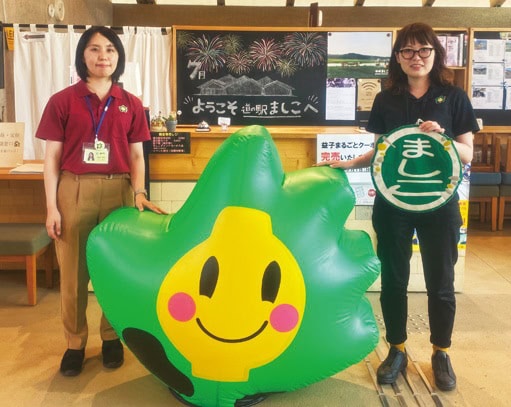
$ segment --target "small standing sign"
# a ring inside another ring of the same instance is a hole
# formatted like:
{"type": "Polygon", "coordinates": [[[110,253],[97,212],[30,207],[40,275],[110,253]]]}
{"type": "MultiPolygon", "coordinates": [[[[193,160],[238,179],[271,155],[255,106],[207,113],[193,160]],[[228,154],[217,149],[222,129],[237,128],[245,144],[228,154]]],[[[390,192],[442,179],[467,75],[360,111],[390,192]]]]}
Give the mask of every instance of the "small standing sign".
{"type": "MultiPolygon", "coordinates": [[[[317,134],[317,162],[336,160],[350,160],[364,154],[374,147],[374,134],[370,133],[358,133],[354,134],[317,134]]],[[[346,175],[355,194],[356,200],[356,205],[372,205],[374,201],[375,191],[372,181],[369,167],[352,170],[346,170],[346,175]]]]}
{"type": "Polygon", "coordinates": [[[15,167],[23,164],[24,138],[24,123],[0,123],[0,167],[15,167]]]}

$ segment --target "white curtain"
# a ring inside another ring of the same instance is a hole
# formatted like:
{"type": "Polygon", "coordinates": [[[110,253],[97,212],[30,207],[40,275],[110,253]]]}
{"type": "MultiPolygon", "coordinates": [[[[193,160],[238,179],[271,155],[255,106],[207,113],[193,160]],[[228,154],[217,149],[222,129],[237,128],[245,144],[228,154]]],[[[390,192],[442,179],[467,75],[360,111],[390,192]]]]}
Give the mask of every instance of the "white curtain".
{"type": "Polygon", "coordinates": [[[50,96],[57,91],[69,85],[69,67],[72,63],[77,40],[71,26],[69,31],[65,33],[58,33],[54,31],[53,25],[48,26],[48,32],[37,32],[34,24],[30,26],[30,31],[20,31],[19,24],[14,24],[14,81],[16,122],[25,122],[24,159],[42,159],[44,155],[44,142],[33,137],[44,108],[50,96]]]}
{"type": "MultiPolygon", "coordinates": [[[[30,25],[30,31],[21,30],[18,24],[13,24],[15,45],[14,58],[14,80],[16,121],[25,123],[24,159],[42,159],[44,155],[44,143],[34,137],[41,115],[48,100],[51,95],[71,84],[73,80],[75,50],[81,32],[75,32],[71,25],[66,32],[56,32],[53,25],[49,25],[46,32],[37,31],[35,25],[30,25]]],[[[120,37],[125,48],[127,65],[125,74],[121,79],[126,89],[140,97],[144,105],[150,109],[152,115],[161,112],[170,111],[170,57],[171,37],[169,33],[162,35],[162,28],[125,27],[120,37]]]]}
{"type": "Polygon", "coordinates": [[[171,39],[170,30],[166,30],[167,35],[162,35],[162,29],[153,27],[123,27],[124,34],[121,37],[125,48],[127,61],[135,62],[140,70],[141,76],[141,98],[144,106],[149,107],[151,112],[151,116],[158,114],[161,110],[162,114],[167,114],[171,109],[170,102],[170,61],[171,39]]]}

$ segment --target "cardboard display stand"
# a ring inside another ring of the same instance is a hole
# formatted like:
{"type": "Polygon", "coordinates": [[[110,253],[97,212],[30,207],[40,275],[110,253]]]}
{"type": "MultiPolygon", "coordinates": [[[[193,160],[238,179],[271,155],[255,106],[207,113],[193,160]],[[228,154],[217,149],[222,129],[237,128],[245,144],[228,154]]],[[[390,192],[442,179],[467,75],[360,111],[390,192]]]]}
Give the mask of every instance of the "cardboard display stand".
{"type": "Polygon", "coordinates": [[[24,134],[24,123],[0,123],[0,167],[15,167],[23,164],[24,134]]]}

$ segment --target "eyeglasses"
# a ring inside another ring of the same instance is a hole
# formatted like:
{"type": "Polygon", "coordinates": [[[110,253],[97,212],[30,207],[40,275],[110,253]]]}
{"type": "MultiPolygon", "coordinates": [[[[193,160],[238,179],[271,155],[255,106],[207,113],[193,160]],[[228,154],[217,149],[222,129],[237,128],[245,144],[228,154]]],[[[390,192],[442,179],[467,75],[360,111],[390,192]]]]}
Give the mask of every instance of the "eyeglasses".
{"type": "Polygon", "coordinates": [[[428,58],[431,54],[434,49],[435,48],[429,47],[424,47],[417,50],[412,49],[410,48],[406,48],[399,50],[400,55],[405,59],[409,60],[414,58],[416,54],[418,54],[420,58],[428,58]]]}

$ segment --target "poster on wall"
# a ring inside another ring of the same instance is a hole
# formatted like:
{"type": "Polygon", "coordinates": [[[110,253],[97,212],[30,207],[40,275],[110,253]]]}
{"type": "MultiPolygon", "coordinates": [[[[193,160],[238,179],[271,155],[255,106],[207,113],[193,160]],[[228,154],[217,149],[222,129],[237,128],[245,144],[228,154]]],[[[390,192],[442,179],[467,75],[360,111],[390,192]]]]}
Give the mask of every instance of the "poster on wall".
{"type": "Polygon", "coordinates": [[[504,88],[500,86],[476,86],[474,85],[472,89],[472,104],[475,109],[503,109],[503,104],[504,88]]]}
{"type": "Polygon", "coordinates": [[[476,62],[503,62],[506,48],[505,45],[505,41],[500,39],[474,39],[474,51],[473,60],[476,62]]]}
{"type": "Polygon", "coordinates": [[[327,57],[327,32],[291,31],[248,31],[178,30],[175,35],[177,58],[177,107],[182,113],[180,123],[198,123],[204,120],[210,123],[217,123],[218,117],[230,117],[232,124],[262,124],[313,125],[324,120],[325,88],[325,77],[327,57]]]}
{"type": "Polygon", "coordinates": [[[474,86],[483,85],[498,86],[502,86],[504,82],[504,75],[505,71],[503,63],[474,63],[472,73],[472,82],[474,86]]]}
{"type": "MultiPolygon", "coordinates": [[[[345,134],[317,134],[317,162],[321,162],[335,160],[349,160],[364,154],[374,148],[374,133],[365,133],[345,134]]],[[[369,167],[365,168],[346,170],[346,175],[355,194],[357,205],[372,205],[374,201],[375,191],[373,184],[369,167]]]]}
{"type": "Polygon", "coordinates": [[[326,106],[326,120],[354,120],[356,111],[369,111],[376,94],[381,88],[381,78],[385,78],[388,74],[388,67],[392,45],[392,32],[329,32],[328,37],[328,60],[326,106]],[[365,97],[357,102],[357,87],[358,95],[365,97]]]}
{"type": "Polygon", "coordinates": [[[381,87],[382,79],[358,79],[357,82],[357,111],[365,111],[369,112],[371,109],[376,95],[381,91],[381,87]]]}

